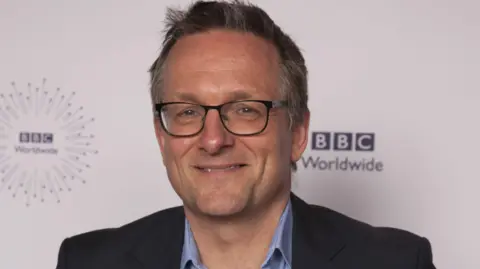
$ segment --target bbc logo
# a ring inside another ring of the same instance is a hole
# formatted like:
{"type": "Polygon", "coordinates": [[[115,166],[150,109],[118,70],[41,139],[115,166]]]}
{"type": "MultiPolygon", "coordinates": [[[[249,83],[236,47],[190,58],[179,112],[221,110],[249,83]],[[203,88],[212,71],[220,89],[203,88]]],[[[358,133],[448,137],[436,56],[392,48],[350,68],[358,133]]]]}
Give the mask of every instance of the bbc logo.
{"type": "Polygon", "coordinates": [[[52,144],[54,135],[51,133],[46,133],[26,132],[21,132],[19,135],[19,139],[20,143],[28,143],[47,144],[52,144]]]}
{"type": "Polygon", "coordinates": [[[346,151],[374,151],[375,147],[375,133],[359,133],[337,132],[312,132],[312,150],[323,150],[346,151]]]}

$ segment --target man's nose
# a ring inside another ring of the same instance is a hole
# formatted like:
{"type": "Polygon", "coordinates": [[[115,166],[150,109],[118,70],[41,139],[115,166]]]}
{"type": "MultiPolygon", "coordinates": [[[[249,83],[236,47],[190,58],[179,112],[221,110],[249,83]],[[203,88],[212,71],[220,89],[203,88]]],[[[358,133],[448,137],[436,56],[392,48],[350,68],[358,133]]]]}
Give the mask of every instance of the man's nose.
{"type": "Polygon", "coordinates": [[[200,135],[200,147],[204,150],[210,154],[215,154],[219,152],[226,147],[229,147],[233,145],[233,135],[226,130],[222,122],[220,112],[213,110],[209,110],[205,117],[204,127],[200,135]]]}

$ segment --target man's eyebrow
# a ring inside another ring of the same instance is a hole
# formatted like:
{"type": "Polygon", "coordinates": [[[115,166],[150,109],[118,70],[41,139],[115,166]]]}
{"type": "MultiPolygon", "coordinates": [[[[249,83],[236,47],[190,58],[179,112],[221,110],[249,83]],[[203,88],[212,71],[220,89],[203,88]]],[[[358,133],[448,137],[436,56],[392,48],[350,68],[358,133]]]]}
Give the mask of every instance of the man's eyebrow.
{"type": "MultiPolygon", "coordinates": [[[[201,99],[205,100],[205,98],[199,98],[200,96],[199,95],[194,93],[178,91],[174,93],[172,97],[176,99],[177,100],[196,103],[201,103],[201,99]]],[[[231,101],[248,99],[252,98],[252,94],[244,90],[237,90],[225,93],[224,92],[224,97],[225,96],[227,100],[231,101]]]]}
{"type": "Polygon", "coordinates": [[[192,93],[184,92],[175,92],[175,93],[173,96],[174,98],[179,100],[181,101],[185,101],[189,102],[198,103],[199,100],[198,99],[196,95],[192,93]]]}
{"type": "Polygon", "coordinates": [[[244,90],[236,90],[226,95],[229,96],[231,99],[236,100],[248,99],[252,98],[252,94],[244,90]]]}

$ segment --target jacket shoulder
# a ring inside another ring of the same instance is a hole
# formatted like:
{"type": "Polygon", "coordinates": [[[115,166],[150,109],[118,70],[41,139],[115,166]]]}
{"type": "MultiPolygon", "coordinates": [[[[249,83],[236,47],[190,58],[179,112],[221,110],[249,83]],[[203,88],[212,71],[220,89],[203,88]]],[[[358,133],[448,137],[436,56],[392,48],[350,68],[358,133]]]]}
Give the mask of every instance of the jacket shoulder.
{"type": "Polygon", "coordinates": [[[389,227],[374,226],[365,222],[353,218],[341,213],[328,208],[316,205],[311,205],[312,213],[319,218],[323,218],[334,227],[334,229],[348,241],[355,240],[363,240],[368,239],[373,241],[396,244],[405,244],[420,243],[424,238],[409,231],[397,228],[389,227]]]}
{"type": "Polygon", "coordinates": [[[132,242],[131,240],[142,237],[142,234],[148,231],[154,225],[158,226],[166,225],[176,216],[183,214],[183,207],[175,207],[162,210],[146,216],[116,228],[108,228],[95,230],[79,234],[67,239],[78,245],[91,247],[111,243],[119,243],[119,241],[125,241],[132,242]]]}
{"type": "MultiPolygon", "coordinates": [[[[142,240],[150,235],[152,231],[169,229],[173,226],[178,226],[178,221],[183,220],[183,207],[174,207],[159,211],[126,224],[115,228],[108,228],[95,230],[75,235],[65,239],[61,243],[58,258],[58,263],[57,268],[65,268],[61,266],[68,261],[70,265],[73,259],[78,264],[82,263],[84,267],[90,264],[97,264],[101,261],[106,260],[127,252],[142,240]]],[[[78,268],[88,268],[79,266],[78,268]]]]}
{"type": "Polygon", "coordinates": [[[425,238],[406,230],[390,227],[376,227],[327,208],[315,205],[310,205],[311,209],[310,212],[316,219],[313,223],[322,223],[330,228],[345,244],[345,248],[340,255],[348,258],[343,260],[346,266],[352,266],[360,264],[365,264],[366,268],[408,268],[435,269],[432,259],[432,249],[429,241],[425,238]]]}

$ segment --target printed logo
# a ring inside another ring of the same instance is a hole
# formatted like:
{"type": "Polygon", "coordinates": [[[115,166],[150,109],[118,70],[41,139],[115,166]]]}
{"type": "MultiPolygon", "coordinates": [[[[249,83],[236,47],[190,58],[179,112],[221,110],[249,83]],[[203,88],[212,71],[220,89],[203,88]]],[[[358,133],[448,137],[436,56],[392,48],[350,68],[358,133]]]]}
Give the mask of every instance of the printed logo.
{"type": "Polygon", "coordinates": [[[305,156],[301,158],[301,165],[306,169],[316,169],[324,171],[352,171],[379,172],[383,171],[384,165],[382,161],[376,159],[372,155],[375,150],[375,133],[359,132],[355,133],[351,132],[312,132],[311,137],[311,152],[310,156],[305,156]],[[319,152],[324,152],[323,157],[315,153],[319,152]],[[332,159],[332,152],[334,155],[332,159]],[[340,156],[342,154],[347,156],[340,156]]]}
{"type": "Polygon", "coordinates": [[[85,173],[91,166],[91,156],[99,152],[92,146],[95,137],[90,130],[95,119],[86,115],[83,107],[74,103],[75,92],[65,92],[59,88],[51,89],[46,87],[45,79],[40,87],[32,88],[30,83],[21,91],[13,81],[10,93],[0,93],[0,195],[9,193],[11,197],[23,200],[28,207],[35,202],[43,203],[49,201],[60,202],[62,195],[73,190],[76,185],[86,183],[85,173]]]}

